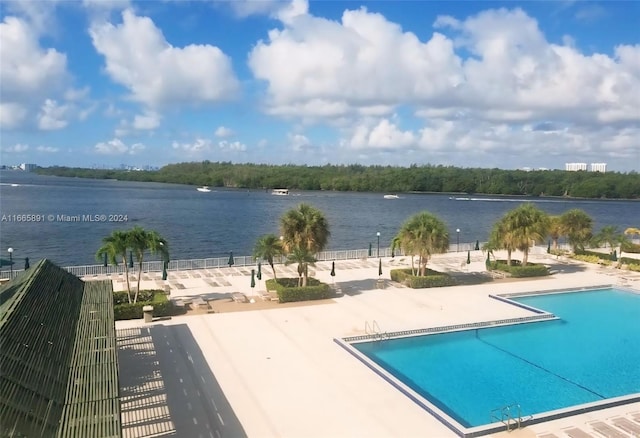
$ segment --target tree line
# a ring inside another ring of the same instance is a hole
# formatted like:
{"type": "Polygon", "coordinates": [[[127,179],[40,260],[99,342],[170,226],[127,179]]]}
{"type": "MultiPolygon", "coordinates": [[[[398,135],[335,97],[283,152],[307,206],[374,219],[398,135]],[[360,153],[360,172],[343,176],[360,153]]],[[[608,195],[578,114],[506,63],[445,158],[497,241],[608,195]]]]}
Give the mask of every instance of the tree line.
{"type": "Polygon", "coordinates": [[[605,173],[580,171],[572,172],[557,170],[537,170],[533,171],[473,168],[462,168],[438,165],[413,165],[409,167],[348,165],[303,166],[297,165],[235,164],[228,162],[218,162],[202,161],[166,165],[157,171],[134,171],[59,167],[37,168],[37,173],[46,175],[184,184],[247,189],[265,189],[285,187],[290,189],[367,192],[428,192],[500,195],[619,199],[640,199],[640,174],[632,171],[628,173],[610,172],[605,173]]]}

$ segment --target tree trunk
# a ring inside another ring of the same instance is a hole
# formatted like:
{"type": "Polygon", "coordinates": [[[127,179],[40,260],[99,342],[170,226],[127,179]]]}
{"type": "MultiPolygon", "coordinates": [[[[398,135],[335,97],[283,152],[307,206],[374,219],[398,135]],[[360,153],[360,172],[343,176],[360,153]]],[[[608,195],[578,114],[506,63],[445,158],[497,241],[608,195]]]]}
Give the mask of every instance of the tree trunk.
{"type": "Polygon", "coordinates": [[[558,240],[559,239],[556,238],[552,239],[553,245],[553,250],[557,250],[558,248],[558,240]]]}
{"type": "Polygon", "coordinates": [[[129,304],[131,304],[132,303],[130,285],[129,274],[127,262],[126,257],[126,252],[123,258],[123,263],[125,270],[125,274],[127,287],[128,299],[129,304]]]}
{"type": "Polygon", "coordinates": [[[134,299],[133,303],[137,303],[137,300],[140,289],[140,285],[142,268],[142,258],[139,262],[139,267],[137,283],[137,288],[135,292],[134,299]]]}
{"type": "Polygon", "coordinates": [[[523,255],[522,266],[526,266],[528,262],[528,254],[529,250],[528,248],[524,250],[523,251],[523,255]]]}
{"type": "Polygon", "coordinates": [[[511,251],[512,253],[511,249],[507,249],[507,266],[511,266],[511,251]]]}
{"type": "Polygon", "coordinates": [[[274,276],[274,280],[277,282],[276,272],[273,262],[269,262],[270,265],[273,271],[274,276]]]}

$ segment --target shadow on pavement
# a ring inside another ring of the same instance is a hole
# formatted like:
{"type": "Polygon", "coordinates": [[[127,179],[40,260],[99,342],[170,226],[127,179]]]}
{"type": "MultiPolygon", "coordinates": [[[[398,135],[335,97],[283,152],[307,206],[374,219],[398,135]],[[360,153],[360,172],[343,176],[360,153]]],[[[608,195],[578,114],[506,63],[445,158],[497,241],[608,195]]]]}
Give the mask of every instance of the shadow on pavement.
{"type": "Polygon", "coordinates": [[[157,325],[117,331],[118,341],[119,371],[123,433],[123,437],[177,436],[182,437],[243,437],[247,436],[205,359],[187,324],[165,326],[157,325]]]}

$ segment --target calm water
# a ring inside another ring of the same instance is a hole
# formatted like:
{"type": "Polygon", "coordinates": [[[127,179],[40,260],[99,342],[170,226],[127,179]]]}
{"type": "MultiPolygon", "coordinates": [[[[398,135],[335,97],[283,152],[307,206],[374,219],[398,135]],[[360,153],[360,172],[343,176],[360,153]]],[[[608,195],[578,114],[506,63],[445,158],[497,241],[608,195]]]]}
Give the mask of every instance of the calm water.
{"type": "Polygon", "coordinates": [[[614,290],[606,289],[596,291],[529,297],[515,300],[554,313],[561,320],[377,342],[354,344],[356,348],[467,427],[489,424],[491,410],[516,403],[520,404],[523,416],[640,392],[640,327],[640,295],[614,290]]]}
{"type": "MultiPolygon", "coordinates": [[[[262,191],[230,190],[219,189],[208,193],[197,192],[193,186],[40,176],[16,171],[0,171],[0,215],[39,214],[46,218],[50,215],[126,215],[128,222],[62,222],[57,220],[32,223],[0,222],[0,258],[7,258],[6,248],[13,247],[16,260],[28,257],[33,260],[46,257],[61,265],[95,264],[94,255],[103,237],[115,230],[137,225],[160,232],[170,242],[172,259],[221,257],[232,251],[238,255],[249,255],[257,238],[266,233],[279,234],[278,223],[282,214],[302,202],[310,203],[324,212],[330,224],[331,236],[327,250],[364,249],[370,244],[377,245],[376,231],[381,233],[380,247],[387,247],[403,222],[414,213],[427,210],[435,214],[448,224],[453,246],[456,242],[456,228],[460,229],[459,243],[485,241],[494,222],[507,211],[516,207],[523,199],[476,197],[472,200],[456,201],[443,194],[400,194],[401,199],[386,201],[380,193],[295,192],[290,196],[274,196],[262,191]]],[[[578,201],[550,200],[533,200],[542,209],[551,214],[559,214],[571,208],[581,208],[594,218],[596,230],[605,225],[616,225],[621,228],[636,226],[640,213],[640,202],[626,201],[578,201]]]]}

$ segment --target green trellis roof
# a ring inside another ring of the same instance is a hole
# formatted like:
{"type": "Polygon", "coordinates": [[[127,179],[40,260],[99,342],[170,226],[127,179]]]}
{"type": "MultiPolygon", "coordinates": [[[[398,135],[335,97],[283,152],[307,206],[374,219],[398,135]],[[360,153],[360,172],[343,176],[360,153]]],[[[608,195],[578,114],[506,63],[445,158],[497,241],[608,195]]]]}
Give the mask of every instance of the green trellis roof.
{"type": "Polygon", "coordinates": [[[116,342],[113,309],[111,281],[85,282],[47,260],[43,260],[0,288],[0,435],[12,437],[121,437],[121,428],[116,342]]]}

